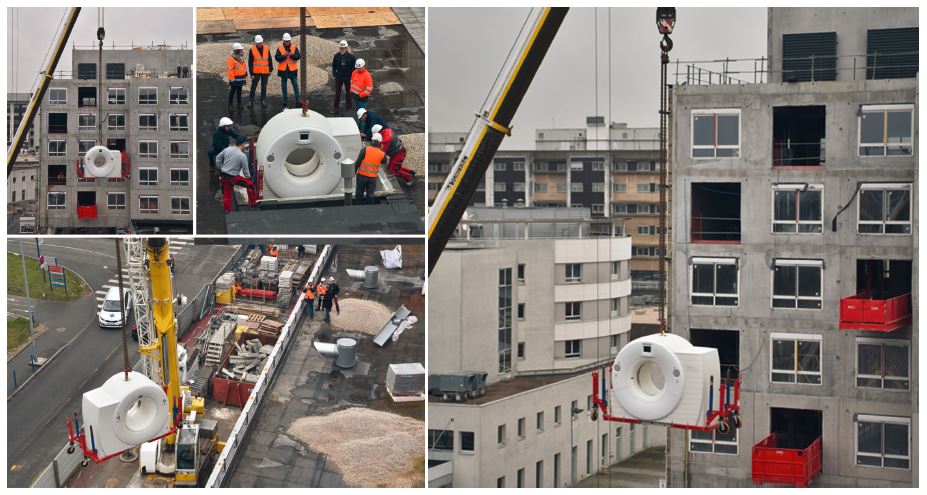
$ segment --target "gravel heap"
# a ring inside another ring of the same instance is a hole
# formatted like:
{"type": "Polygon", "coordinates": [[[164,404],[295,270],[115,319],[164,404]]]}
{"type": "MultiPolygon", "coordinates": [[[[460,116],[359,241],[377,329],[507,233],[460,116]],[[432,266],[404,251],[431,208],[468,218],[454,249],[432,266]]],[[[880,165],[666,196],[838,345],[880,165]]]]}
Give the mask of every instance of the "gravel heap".
{"type": "Polygon", "coordinates": [[[397,474],[410,471],[416,458],[424,455],[424,422],[387,412],[355,407],[336,412],[326,416],[306,417],[295,420],[287,431],[288,435],[304,443],[313,450],[325,454],[340,470],[346,483],[355,487],[377,487],[386,484],[392,487],[411,487],[413,480],[400,478],[397,474]]]}
{"type": "Polygon", "coordinates": [[[415,133],[413,134],[406,134],[400,136],[408,153],[402,165],[415,171],[418,177],[421,177],[424,181],[425,173],[425,133],[415,133]]]}
{"type": "Polygon", "coordinates": [[[382,328],[387,322],[392,314],[392,310],[381,304],[374,301],[350,298],[338,301],[341,311],[340,315],[333,311],[331,315],[331,323],[333,327],[343,330],[354,332],[360,332],[371,335],[377,335],[382,328]]]}
{"type": "MultiPolygon", "coordinates": [[[[339,50],[336,42],[312,36],[306,36],[307,49],[303,56],[307,57],[307,90],[313,91],[330,84],[330,76],[328,72],[333,55],[339,50]]],[[[226,60],[231,52],[232,41],[226,41],[219,43],[205,43],[197,44],[196,61],[197,72],[217,74],[225,80],[227,76],[226,60]]],[[[280,79],[276,74],[276,59],[273,63],[274,70],[268,79],[268,94],[281,95],[280,79]]],[[[267,43],[271,49],[272,58],[280,42],[275,40],[267,43]]],[[[245,49],[245,61],[251,46],[251,42],[241,42],[245,49]]],[[[247,93],[250,89],[251,80],[250,75],[243,91],[247,93]]],[[[298,48],[300,37],[296,36],[291,40],[298,48]]],[[[292,92],[292,87],[288,87],[288,91],[292,92]]]]}

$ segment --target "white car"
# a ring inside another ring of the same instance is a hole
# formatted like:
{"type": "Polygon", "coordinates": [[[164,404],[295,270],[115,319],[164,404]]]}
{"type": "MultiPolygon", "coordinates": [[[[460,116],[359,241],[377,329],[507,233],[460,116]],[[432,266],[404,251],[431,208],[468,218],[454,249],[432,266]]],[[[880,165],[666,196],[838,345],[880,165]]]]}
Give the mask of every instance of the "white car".
{"type": "MultiPolygon", "coordinates": [[[[121,328],[122,325],[120,308],[119,291],[118,287],[112,287],[109,290],[102,304],[98,317],[100,327],[107,328],[121,328]]],[[[124,292],[125,310],[127,318],[132,318],[130,313],[132,306],[132,294],[127,288],[124,292]]]]}

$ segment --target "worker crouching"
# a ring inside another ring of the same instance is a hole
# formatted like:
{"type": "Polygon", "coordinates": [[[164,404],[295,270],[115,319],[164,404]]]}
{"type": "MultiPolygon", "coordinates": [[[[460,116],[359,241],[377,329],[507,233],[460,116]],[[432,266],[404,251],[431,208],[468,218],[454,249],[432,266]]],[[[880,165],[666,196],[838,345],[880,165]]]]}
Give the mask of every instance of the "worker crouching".
{"type": "Polygon", "coordinates": [[[357,164],[355,195],[358,202],[363,203],[372,203],[378,178],[378,173],[381,165],[387,163],[387,156],[380,148],[383,137],[379,134],[374,134],[371,139],[371,144],[361,150],[355,163],[357,164]]]}
{"type": "Polygon", "coordinates": [[[250,170],[247,157],[243,152],[246,140],[236,142],[235,146],[229,146],[216,156],[216,165],[218,169],[223,190],[223,207],[226,214],[232,211],[234,196],[234,186],[238,185],[246,188],[250,207],[254,206],[256,199],[256,192],[253,188],[254,184],[250,178],[250,170]]]}
{"type": "Polygon", "coordinates": [[[390,173],[403,181],[407,187],[411,187],[414,183],[415,177],[415,171],[403,166],[404,161],[407,155],[407,152],[401,139],[389,128],[384,128],[380,123],[372,126],[371,130],[375,134],[379,133],[382,137],[381,150],[385,152],[388,158],[388,168],[390,173]]]}

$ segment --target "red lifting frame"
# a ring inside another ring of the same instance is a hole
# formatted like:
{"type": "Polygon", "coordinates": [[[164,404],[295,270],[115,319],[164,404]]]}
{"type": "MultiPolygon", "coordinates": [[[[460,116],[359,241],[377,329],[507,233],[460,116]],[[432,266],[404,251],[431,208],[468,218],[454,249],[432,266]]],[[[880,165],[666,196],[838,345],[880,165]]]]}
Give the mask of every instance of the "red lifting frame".
{"type": "MultiPolygon", "coordinates": [[[[726,420],[733,414],[739,413],[740,409],[739,403],[740,399],[740,378],[733,379],[733,401],[729,400],[728,392],[730,388],[728,382],[731,380],[722,380],[719,386],[720,407],[707,413],[705,425],[693,425],[670,423],[670,427],[679,429],[705,432],[714,430],[720,427],[720,421],[711,424],[716,419],[726,420]]],[[[599,396],[600,386],[604,395],[606,389],[605,384],[606,377],[611,375],[611,365],[601,368],[602,376],[602,382],[599,381],[599,368],[593,369],[592,375],[593,389],[593,405],[600,410],[604,420],[609,421],[638,424],[666,424],[630,418],[623,418],[610,415],[608,411],[607,400],[599,396]]],[[[730,428],[736,427],[728,421],[730,428]]]]}
{"type": "MultiPolygon", "coordinates": [[[[92,445],[88,446],[87,434],[80,430],[77,420],[77,414],[75,411],[74,418],[66,418],[68,434],[68,443],[70,447],[79,446],[83,453],[85,460],[89,459],[98,464],[110,459],[123,453],[125,450],[100,458],[94,445],[94,439],[91,437],[90,441],[92,445]]],[[[169,431],[157,437],[150,439],[149,442],[161,439],[177,432],[177,430],[182,420],[182,410],[179,398],[177,403],[174,407],[174,420],[169,431]]]]}

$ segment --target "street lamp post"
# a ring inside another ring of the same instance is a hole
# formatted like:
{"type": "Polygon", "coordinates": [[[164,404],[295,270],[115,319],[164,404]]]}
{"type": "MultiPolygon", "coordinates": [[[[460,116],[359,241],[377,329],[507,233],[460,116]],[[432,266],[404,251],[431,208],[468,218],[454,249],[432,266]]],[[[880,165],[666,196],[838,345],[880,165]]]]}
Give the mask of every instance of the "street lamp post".
{"type": "Polygon", "coordinates": [[[22,239],[19,240],[20,254],[23,274],[28,316],[31,345],[31,359],[30,364],[34,371],[38,364],[38,360],[36,352],[33,322],[34,318],[32,308],[30,295],[29,291],[28,276],[26,268],[23,244],[22,239]]]}

